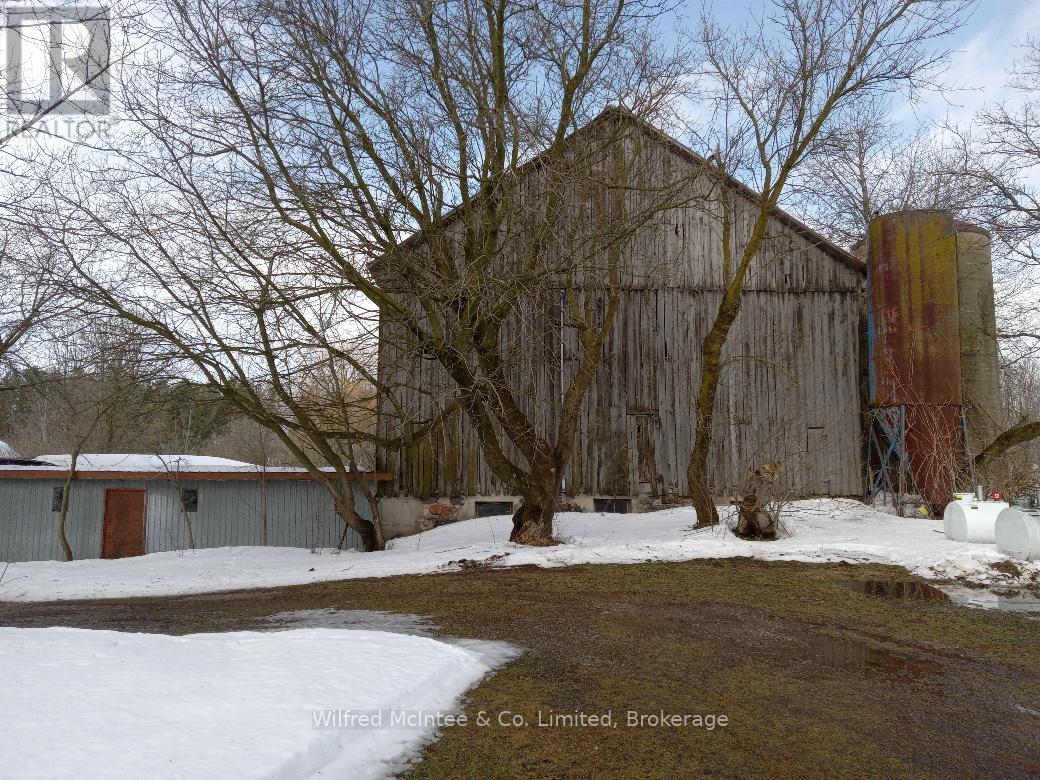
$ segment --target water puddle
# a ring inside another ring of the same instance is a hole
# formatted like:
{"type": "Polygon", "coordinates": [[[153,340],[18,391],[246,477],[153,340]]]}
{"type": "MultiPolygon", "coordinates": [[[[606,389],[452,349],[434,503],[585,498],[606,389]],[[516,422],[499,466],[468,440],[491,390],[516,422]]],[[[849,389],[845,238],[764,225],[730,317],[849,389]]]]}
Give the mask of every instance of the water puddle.
{"type": "Polygon", "coordinates": [[[896,600],[902,599],[942,603],[950,603],[968,607],[1018,613],[1031,620],[1040,620],[1040,598],[1018,594],[1012,595],[996,593],[987,589],[975,589],[954,585],[944,585],[940,587],[921,582],[889,580],[861,580],[842,583],[845,587],[858,593],[873,597],[896,600]]]}
{"type": "Polygon", "coordinates": [[[437,627],[429,617],[415,614],[356,609],[348,610],[328,608],[318,609],[287,611],[274,614],[261,619],[271,630],[281,630],[301,628],[318,628],[372,630],[421,636],[433,636],[437,627]]]}
{"type": "Polygon", "coordinates": [[[495,667],[511,662],[522,654],[522,648],[509,642],[436,635],[438,625],[428,617],[423,615],[372,610],[327,608],[320,609],[287,611],[273,614],[261,619],[260,629],[273,631],[306,628],[323,628],[347,630],[371,630],[435,638],[440,641],[464,648],[476,654],[490,666],[495,667]]]}
{"type": "Polygon", "coordinates": [[[841,639],[825,636],[809,639],[809,646],[816,660],[823,665],[832,668],[844,670],[862,670],[907,682],[941,673],[941,664],[934,660],[921,656],[893,651],[878,645],[855,639],[841,639]]]}
{"type": "Polygon", "coordinates": [[[1040,600],[1034,597],[1021,595],[1003,595],[987,590],[979,590],[957,586],[944,586],[943,589],[953,603],[972,608],[994,610],[1019,614],[1028,619],[1040,621],[1040,600]]]}
{"type": "Polygon", "coordinates": [[[942,590],[934,586],[921,582],[886,580],[866,580],[862,581],[851,581],[844,583],[844,587],[869,596],[886,599],[903,599],[945,603],[951,602],[950,596],[942,590]]]}

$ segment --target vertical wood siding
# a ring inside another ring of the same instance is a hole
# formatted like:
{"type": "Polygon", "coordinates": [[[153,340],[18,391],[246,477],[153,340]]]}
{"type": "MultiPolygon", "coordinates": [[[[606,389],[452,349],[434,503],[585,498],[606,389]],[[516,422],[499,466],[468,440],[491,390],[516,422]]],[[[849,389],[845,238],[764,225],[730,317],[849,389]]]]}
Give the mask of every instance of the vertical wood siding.
{"type": "MultiPolygon", "coordinates": [[[[188,549],[188,534],[180,504],[180,489],[198,489],[198,511],[189,514],[196,548],[261,545],[265,512],[263,495],[266,491],[267,546],[316,547],[336,547],[345,526],[334,511],[331,496],[319,483],[302,480],[273,480],[266,483],[247,481],[193,481],[182,478],[180,488],[165,480],[77,480],[72,485],[66,528],[75,559],[99,558],[105,489],[112,488],[147,490],[145,553],[188,549]]],[[[52,489],[63,486],[63,480],[15,479],[0,479],[0,561],[64,560],[58,537],[58,512],[51,512],[52,489]]],[[[344,547],[361,550],[360,538],[349,528],[344,547]]],[[[359,498],[356,505],[360,516],[371,518],[367,502],[359,498]]]]}
{"type": "MultiPolygon", "coordinates": [[[[717,404],[709,476],[719,493],[740,485],[748,468],[773,459],[783,463],[785,487],[800,494],[853,495],[861,493],[861,324],[865,303],[863,270],[784,218],[770,220],[767,240],[753,263],[750,281],[726,349],[727,363],[717,404]]],[[[693,198],[686,206],[665,210],[635,233],[625,246],[625,280],[615,325],[605,347],[602,365],[584,401],[574,457],[566,475],[569,494],[618,495],[688,493],[685,472],[692,445],[692,421],[700,371],[700,346],[719,306],[722,273],[721,228],[717,205],[693,198]]],[[[576,370],[580,350],[575,329],[564,326],[561,337],[558,293],[549,292],[526,301],[507,324],[499,344],[515,369],[516,395],[539,431],[554,431],[560,391],[576,370]]],[[[474,430],[464,415],[457,415],[414,447],[380,453],[376,468],[391,473],[393,480],[380,486],[383,494],[421,497],[512,493],[487,468],[474,430]]],[[[412,422],[426,420],[454,399],[452,383],[435,362],[409,352],[385,329],[380,352],[380,372],[396,389],[396,404],[381,403],[380,425],[383,435],[397,436],[412,422]]],[[[638,144],[641,177],[670,182],[683,175],[695,181],[698,163],[665,142],[638,144]]],[[[752,202],[737,192],[735,242],[738,256],[755,214],[752,202]]],[[[523,462],[514,448],[505,452],[523,462]]]]}

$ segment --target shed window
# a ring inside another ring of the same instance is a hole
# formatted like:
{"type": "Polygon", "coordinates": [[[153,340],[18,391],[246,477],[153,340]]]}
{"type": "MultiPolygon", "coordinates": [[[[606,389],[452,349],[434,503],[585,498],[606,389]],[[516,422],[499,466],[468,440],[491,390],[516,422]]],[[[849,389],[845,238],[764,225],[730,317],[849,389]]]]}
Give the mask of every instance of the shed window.
{"type": "Polygon", "coordinates": [[[52,490],[52,503],[51,512],[60,512],[64,494],[64,487],[54,487],[52,490]]]}
{"type": "Polygon", "coordinates": [[[598,512],[617,513],[625,514],[631,512],[631,499],[627,498],[593,498],[594,507],[594,511],[598,512]]]}
{"type": "Polygon", "coordinates": [[[181,501],[185,511],[188,512],[198,512],[198,489],[182,489],[181,494],[181,501]]]}
{"type": "Polygon", "coordinates": [[[502,515],[512,515],[513,511],[513,503],[510,501],[477,501],[475,504],[476,517],[488,517],[502,515]]]}

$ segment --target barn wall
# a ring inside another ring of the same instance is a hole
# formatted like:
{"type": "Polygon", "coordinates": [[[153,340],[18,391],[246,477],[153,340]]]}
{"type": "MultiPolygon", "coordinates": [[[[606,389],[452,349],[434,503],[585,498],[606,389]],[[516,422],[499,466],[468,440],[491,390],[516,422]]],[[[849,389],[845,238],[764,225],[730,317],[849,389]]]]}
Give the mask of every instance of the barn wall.
{"type": "MultiPolygon", "coordinates": [[[[196,548],[262,545],[266,501],[267,546],[335,547],[344,527],[333,509],[331,496],[320,484],[303,480],[273,480],[264,484],[247,481],[183,480],[179,488],[164,480],[84,480],[73,482],[66,528],[75,559],[98,558],[100,553],[105,488],[146,489],[145,553],[188,549],[188,534],[179,500],[180,487],[199,490],[198,512],[189,514],[196,548]]],[[[0,561],[59,560],[65,559],[58,540],[58,512],[51,512],[52,489],[63,486],[63,480],[25,479],[0,479],[0,561]]],[[[362,545],[356,532],[349,530],[344,546],[359,550],[362,545]]],[[[360,516],[371,518],[368,503],[359,497],[356,506],[360,516]]]]}
{"type": "MultiPolygon", "coordinates": [[[[728,364],[717,403],[709,476],[720,493],[739,486],[749,466],[779,459],[787,488],[801,494],[859,495],[862,486],[860,356],[865,276],[861,267],[785,217],[771,218],[766,243],[754,261],[741,312],[727,343],[728,364]]],[[[576,454],[567,474],[567,492],[572,495],[687,494],[685,471],[692,444],[692,421],[700,368],[700,345],[713,320],[722,292],[722,235],[717,203],[694,185],[687,205],[662,211],[636,232],[625,246],[624,281],[616,322],[604,351],[604,362],[583,404],[576,454]]],[[[576,368],[580,354],[576,330],[564,324],[561,348],[559,291],[548,290],[527,302],[506,325],[500,343],[514,369],[513,388],[524,410],[540,431],[555,431],[558,400],[576,368]]],[[[384,495],[420,497],[510,494],[484,462],[474,430],[465,417],[458,415],[415,446],[381,454],[377,467],[394,478],[381,486],[384,495]]],[[[392,333],[384,332],[380,357],[382,374],[395,388],[404,419],[385,400],[381,405],[380,429],[387,436],[399,435],[410,422],[428,419],[454,399],[452,383],[435,362],[400,349],[392,333]]],[[[645,139],[631,151],[640,156],[640,184],[696,180],[700,163],[669,144],[645,139]]],[[[751,228],[755,208],[746,195],[734,190],[735,228],[734,247],[737,257],[751,228]]],[[[590,286],[584,295],[606,297],[590,286]]]]}

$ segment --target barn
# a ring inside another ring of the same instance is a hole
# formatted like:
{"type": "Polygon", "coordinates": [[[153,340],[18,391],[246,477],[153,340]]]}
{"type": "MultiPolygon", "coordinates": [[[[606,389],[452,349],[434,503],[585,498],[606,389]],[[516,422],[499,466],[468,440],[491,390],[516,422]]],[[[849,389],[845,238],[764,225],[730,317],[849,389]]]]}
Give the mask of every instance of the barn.
{"type": "MultiPolygon", "coordinates": [[[[66,534],[75,559],[125,557],[164,551],[231,546],[289,546],[311,548],[362,548],[360,538],[335,514],[330,493],[303,468],[267,468],[224,458],[188,455],[83,454],[78,457],[74,478],[68,481],[69,455],[43,456],[30,460],[7,459],[0,467],[0,561],[65,560],[58,529],[64,490],[68,487],[66,534]]],[[[370,508],[358,491],[358,514],[370,518],[370,508]]],[[[367,473],[362,476],[372,488],[380,475],[367,473]]]]}
{"type": "MultiPolygon", "coordinates": [[[[863,495],[867,265],[778,208],[769,220],[767,240],[754,265],[740,315],[729,337],[726,369],[717,405],[709,478],[721,496],[739,487],[750,467],[773,459],[784,465],[784,489],[799,495],[863,495]]],[[[688,493],[685,471],[692,446],[692,426],[702,340],[712,323],[722,292],[722,235],[718,210],[700,198],[665,210],[638,229],[624,250],[631,254],[614,327],[605,346],[603,362],[584,401],[574,456],[565,477],[566,502],[590,509],[626,510],[688,493]]],[[[384,518],[419,518],[434,504],[458,507],[459,518],[511,510],[518,500],[486,466],[474,430],[463,414],[455,416],[414,446],[382,452],[376,468],[391,475],[381,486],[384,518]]],[[[532,356],[519,373],[517,392],[534,420],[555,407],[565,375],[573,370],[578,346],[559,309],[546,311],[563,326],[538,328],[534,339],[515,331],[516,352],[532,356]]],[[[390,438],[401,430],[402,420],[426,418],[436,401],[427,390],[446,386],[443,373],[435,361],[401,355],[391,340],[383,340],[380,355],[380,370],[415,377],[411,383],[387,382],[399,388],[393,401],[380,403],[380,429],[390,438]]],[[[704,158],[665,133],[625,113],[608,111],[612,119],[629,122],[632,136],[638,136],[641,175],[648,183],[698,177],[706,165],[704,158]]],[[[746,239],[757,195],[733,179],[726,180],[736,218],[735,247],[739,254],[746,239]]],[[[519,175],[535,175],[530,166],[519,175]]]]}

